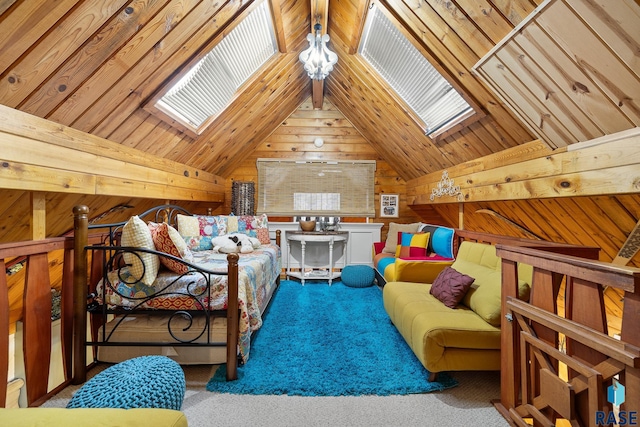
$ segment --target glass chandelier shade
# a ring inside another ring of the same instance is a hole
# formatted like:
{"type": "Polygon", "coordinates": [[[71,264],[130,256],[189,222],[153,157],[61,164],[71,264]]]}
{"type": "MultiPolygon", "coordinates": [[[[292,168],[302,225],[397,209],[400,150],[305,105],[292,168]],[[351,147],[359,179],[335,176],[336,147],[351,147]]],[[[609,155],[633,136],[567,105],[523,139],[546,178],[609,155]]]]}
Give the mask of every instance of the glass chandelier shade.
{"type": "Polygon", "coordinates": [[[315,35],[311,33],[306,37],[309,43],[309,48],[301,52],[298,59],[304,64],[304,68],[310,78],[317,80],[324,80],[333,69],[334,64],[338,61],[338,55],[328,49],[327,44],[330,38],[328,34],[321,35],[321,26],[319,23],[314,25],[315,35]]]}

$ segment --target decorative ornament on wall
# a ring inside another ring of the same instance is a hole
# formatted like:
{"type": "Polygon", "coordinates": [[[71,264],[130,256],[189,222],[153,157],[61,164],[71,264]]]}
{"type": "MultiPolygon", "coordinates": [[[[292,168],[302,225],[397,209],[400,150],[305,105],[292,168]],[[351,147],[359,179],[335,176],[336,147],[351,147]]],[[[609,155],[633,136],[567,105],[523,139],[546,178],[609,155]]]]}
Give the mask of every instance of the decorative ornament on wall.
{"type": "Polygon", "coordinates": [[[448,171],[444,170],[442,173],[442,177],[436,188],[433,188],[430,196],[430,200],[434,201],[436,197],[440,198],[441,197],[446,196],[457,197],[457,201],[462,201],[463,197],[459,186],[454,185],[454,180],[451,178],[449,178],[448,171]]]}

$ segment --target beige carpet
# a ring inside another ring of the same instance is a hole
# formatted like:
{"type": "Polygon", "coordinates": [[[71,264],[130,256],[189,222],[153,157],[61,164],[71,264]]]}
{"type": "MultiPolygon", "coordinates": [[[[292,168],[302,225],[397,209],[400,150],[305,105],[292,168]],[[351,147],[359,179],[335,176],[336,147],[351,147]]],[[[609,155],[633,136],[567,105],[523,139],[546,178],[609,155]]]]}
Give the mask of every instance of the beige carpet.
{"type": "MultiPolygon", "coordinates": [[[[459,387],[435,393],[401,396],[328,397],[266,396],[216,394],[206,391],[205,387],[215,368],[211,366],[184,366],[187,388],[182,410],[186,414],[190,427],[231,426],[391,426],[463,426],[504,427],[509,425],[494,408],[490,401],[499,398],[499,374],[495,372],[460,372],[452,374],[460,383],[459,387]]],[[[45,403],[42,407],[65,407],[74,392],[79,387],[75,386],[66,389],[45,403]]],[[[90,373],[94,374],[99,370],[95,370],[90,373]]]]}

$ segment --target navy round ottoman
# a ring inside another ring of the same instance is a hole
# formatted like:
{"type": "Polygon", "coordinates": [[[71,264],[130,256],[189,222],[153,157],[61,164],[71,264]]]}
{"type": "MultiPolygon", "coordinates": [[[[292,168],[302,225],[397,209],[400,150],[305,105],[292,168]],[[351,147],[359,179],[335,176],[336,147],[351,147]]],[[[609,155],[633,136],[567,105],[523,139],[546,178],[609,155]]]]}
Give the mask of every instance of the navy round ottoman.
{"type": "Polygon", "coordinates": [[[68,404],[66,408],[158,408],[180,410],[184,398],[186,386],[184,372],[178,363],[164,356],[143,356],[124,361],[108,368],[98,374],[85,383],[74,395],[68,404]]]}
{"type": "Polygon", "coordinates": [[[351,265],[344,268],[341,273],[341,280],[344,285],[351,287],[368,287],[374,285],[375,275],[372,267],[365,265],[351,265]]]}

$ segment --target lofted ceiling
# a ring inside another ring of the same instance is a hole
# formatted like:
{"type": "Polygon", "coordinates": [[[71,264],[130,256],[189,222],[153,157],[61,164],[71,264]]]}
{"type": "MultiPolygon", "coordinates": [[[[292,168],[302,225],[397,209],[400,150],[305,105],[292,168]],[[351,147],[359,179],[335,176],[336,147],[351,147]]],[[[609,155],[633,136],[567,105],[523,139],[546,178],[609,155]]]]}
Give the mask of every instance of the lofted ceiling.
{"type": "Polygon", "coordinates": [[[582,166],[569,153],[555,162],[550,154],[553,149],[577,141],[568,134],[583,136],[585,140],[640,125],[638,47],[640,39],[640,0],[375,0],[424,55],[436,66],[477,110],[475,118],[433,139],[426,136],[403,105],[356,52],[371,0],[268,0],[275,23],[279,52],[243,86],[227,108],[196,138],[154,111],[151,100],[213,46],[262,0],[1,0],[0,5],[0,104],[51,121],[41,128],[30,119],[12,127],[15,116],[0,108],[0,124],[24,133],[1,141],[3,149],[22,161],[16,166],[0,154],[2,177],[14,185],[0,189],[0,242],[30,239],[39,233],[55,237],[71,230],[71,210],[77,203],[88,204],[93,218],[106,221],[128,216],[132,205],[139,212],[158,203],[143,194],[126,192],[137,175],[154,175],[137,188],[155,187],[155,198],[187,201],[185,207],[227,209],[229,202],[187,196],[177,197],[179,179],[229,188],[231,179],[254,179],[256,156],[304,159],[373,159],[377,160],[376,193],[400,193],[401,222],[420,220],[459,224],[464,209],[465,228],[504,234],[521,234],[511,223],[547,240],[600,246],[603,260],[614,259],[640,219],[639,154],[623,148],[585,160],[593,170],[598,163],[610,169],[590,171],[589,180],[565,166],[582,166]],[[324,82],[311,83],[298,59],[318,12],[340,61],[324,82]],[[458,203],[430,204],[428,187],[439,180],[443,168],[455,173],[456,182],[485,186],[474,194],[494,192],[492,196],[458,203]],[[520,46],[530,45],[543,59],[535,65],[528,56],[509,45],[501,55],[514,68],[511,76],[502,64],[485,72],[503,80],[494,88],[479,77],[473,68],[516,28],[520,46]],[[74,168],[65,168],[63,151],[17,147],[22,136],[45,135],[37,144],[58,137],[58,146],[76,144],[85,149],[89,143],[55,123],[94,135],[95,147],[74,160],[74,168]],[[77,164],[99,155],[98,149],[114,156],[101,164],[100,174],[108,177],[109,198],[76,190],[74,179],[86,178],[77,164]],[[614,37],[616,42],[598,46],[567,24],[590,21],[599,27],[592,32],[614,37]],[[516,99],[529,89],[533,98],[518,111],[501,93],[507,83],[514,83],[516,99]],[[552,3],[549,20],[523,31],[521,27],[533,12],[552,3]],[[36,154],[39,161],[50,154],[56,168],[34,176],[36,154]],[[142,157],[146,167],[122,171],[128,157],[142,157]],[[322,150],[310,148],[318,132],[329,142],[322,150]],[[568,19],[556,9],[562,5],[585,17],[568,19]],[[547,84],[555,65],[559,70],[551,77],[562,89],[547,84]],[[545,193],[526,180],[542,180],[545,193]],[[527,170],[522,161],[543,159],[527,170]],[[620,19],[610,19],[604,10],[613,10],[620,19]],[[580,194],[580,185],[596,189],[580,194]],[[518,191],[505,190],[508,182],[518,191]]]}
{"type": "MultiPolygon", "coordinates": [[[[603,238],[612,258],[638,221],[637,154],[618,149],[615,156],[600,152],[597,162],[587,159],[589,176],[553,167],[576,162],[571,153],[549,156],[555,148],[640,126],[638,55],[640,0],[383,0],[375,1],[478,112],[472,119],[432,139],[426,136],[405,107],[356,52],[372,0],[0,0],[0,104],[20,111],[0,108],[0,122],[9,133],[20,132],[0,141],[13,157],[0,156],[7,185],[0,190],[0,241],[13,241],[30,235],[30,219],[38,209],[37,199],[46,206],[46,235],[59,235],[69,229],[71,207],[78,203],[88,204],[93,212],[105,212],[122,204],[152,205],[145,192],[150,186],[157,190],[151,198],[206,202],[214,209],[228,210],[231,179],[255,179],[255,157],[307,159],[373,159],[377,160],[376,193],[400,193],[404,222],[433,215],[456,221],[448,206],[438,207],[429,202],[430,189],[445,168],[461,183],[478,186],[469,202],[482,202],[516,222],[547,223],[534,208],[525,215],[508,212],[501,201],[562,197],[633,193],[632,203],[611,197],[611,207],[604,212],[611,221],[603,238]],[[241,89],[224,111],[197,137],[156,112],[152,101],[262,1],[270,3],[279,50],[241,89]],[[311,83],[297,57],[307,46],[306,37],[315,21],[321,21],[331,37],[330,46],[340,59],[326,81],[311,83]],[[107,151],[111,157],[100,164],[101,184],[95,184],[79,164],[107,151]],[[74,159],[59,148],[49,154],[45,144],[56,138],[56,145],[96,146],[74,159]],[[33,165],[40,166],[49,155],[55,165],[34,178],[33,165]],[[25,137],[39,139],[28,149],[15,148],[25,137]],[[143,174],[146,179],[133,193],[127,185],[143,174]],[[478,74],[474,68],[492,52],[496,54],[478,74]],[[312,147],[318,133],[328,142],[321,150],[312,147]],[[533,12],[549,11],[539,22],[529,25],[533,12]],[[81,186],[107,188],[103,193],[77,190],[81,186]],[[516,34],[515,46],[503,46],[504,38],[516,34]],[[123,170],[132,156],[142,159],[133,167],[123,170]],[[181,181],[189,181],[191,192],[182,194],[181,181]],[[483,73],[494,77],[495,86],[479,76],[483,73]],[[526,181],[537,177],[544,191],[526,181]],[[528,168],[521,161],[543,159],[528,168]],[[536,58],[518,50],[527,45],[536,58]],[[215,198],[200,197],[212,187],[215,198]],[[511,83],[513,99],[503,95],[511,83]],[[607,40],[596,45],[595,33],[607,40]],[[594,28],[574,28],[584,22],[594,28]]],[[[579,224],[594,224],[585,241],[599,230],[598,216],[588,197],[589,207],[564,207],[579,224]]],[[[469,203],[466,215],[472,225],[473,211],[489,208],[469,203]]],[[[575,236],[580,225],[566,235],[575,236]]],[[[506,232],[498,227],[485,231],[506,232]]]]}
{"type": "Polygon", "coordinates": [[[474,123],[431,140],[367,65],[355,54],[369,3],[365,0],[320,0],[318,4],[299,0],[269,0],[273,12],[280,52],[245,85],[225,111],[202,134],[195,138],[160,118],[148,104],[169,80],[184,72],[187,65],[199,57],[255,6],[258,1],[136,0],[80,0],[39,1],[17,0],[0,3],[0,104],[227,178],[241,162],[242,154],[254,149],[311,95],[322,96],[335,105],[403,179],[408,180],[531,141],[535,136],[469,71],[477,61],[537,7],[538,0],[455,0],[389,0],[379,1],[416,41],[417,45],[451,80],[479,110],[474,123]],[[339,62],[324,83],[313,85],[297,60],[318,9],[330,35],[330,47],[339,54],[339,62]]]}

